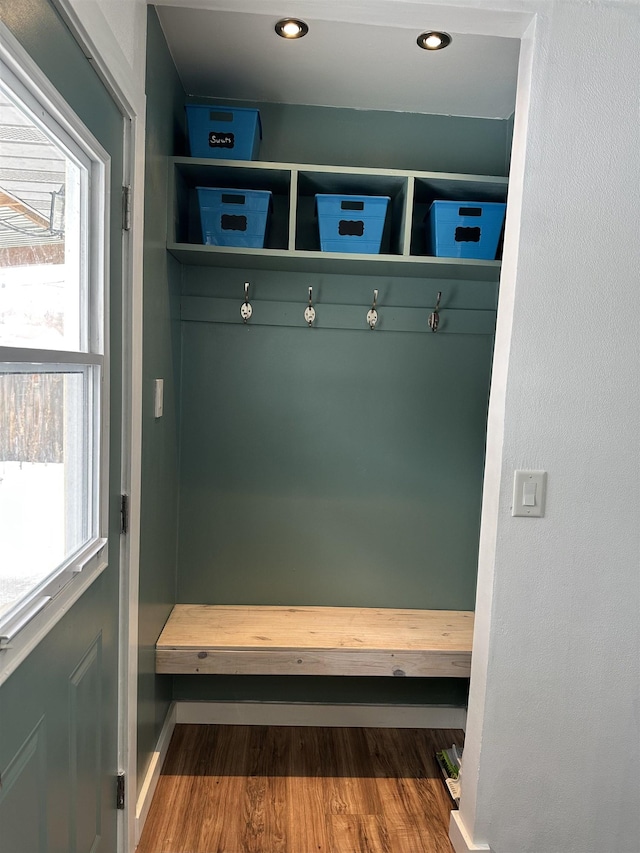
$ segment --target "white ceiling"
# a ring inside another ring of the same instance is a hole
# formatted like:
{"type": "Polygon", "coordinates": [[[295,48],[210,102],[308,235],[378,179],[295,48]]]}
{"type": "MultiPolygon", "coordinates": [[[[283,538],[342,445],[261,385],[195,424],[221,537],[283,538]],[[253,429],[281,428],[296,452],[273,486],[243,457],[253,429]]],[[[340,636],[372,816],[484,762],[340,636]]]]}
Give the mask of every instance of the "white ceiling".
{"type": "Polygon", "coordinates": [[[310,32],[301,40],[284,40],[273,31],[277,16],[254,13],[159,5],[158,14],[174,60],[187,94],[228,99],[412,112],[505,119],[514,112],[519,39],[452,33],[453,42],[445,51],[424,51],[415,44],[421,29],[306,19],[310,32]]]}

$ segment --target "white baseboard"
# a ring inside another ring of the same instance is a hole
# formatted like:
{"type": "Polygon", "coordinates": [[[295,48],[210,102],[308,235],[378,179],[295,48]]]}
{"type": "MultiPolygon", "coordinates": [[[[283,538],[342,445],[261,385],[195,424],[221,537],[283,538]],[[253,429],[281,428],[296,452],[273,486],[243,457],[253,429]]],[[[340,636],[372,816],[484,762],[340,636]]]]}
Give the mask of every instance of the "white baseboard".
{"type": "Polygon", "coordinates": [[[139,842],[158,782],[174,728],[176,724],[176,703],[172,702],[162,727],[155,750],[153,754],[137,799],[136,808],[136,846],[139,842]]]}
{"type": "Polygon", "coordinates": [[[180,701],[176,703],[176,723],[208,724],[255,725],[417,728],[443,728],[466,729],[466,710],[462,708],[429,706],[357,705],[350,704],[339,705],[300,703],[252,702],[180,701]]]}
{"type": "Polygon", "coordinates": [[[470,838],[464,825],[461,820],[459,811],[455,810],[451,812],[449,834],[449,838],[456,853],[473,853],[473,851],[483,851],[491,853],[490,847],[485,844],[475,844],[470,838]]]}

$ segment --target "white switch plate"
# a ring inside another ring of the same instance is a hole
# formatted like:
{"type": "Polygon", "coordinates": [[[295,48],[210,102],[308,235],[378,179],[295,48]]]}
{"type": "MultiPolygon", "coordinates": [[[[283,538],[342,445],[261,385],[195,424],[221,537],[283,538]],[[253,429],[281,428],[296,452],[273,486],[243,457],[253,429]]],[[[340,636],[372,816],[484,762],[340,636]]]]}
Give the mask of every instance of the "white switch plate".
{"type": "Polygon", "coordinates": [[[513,495],[512,516],[525,517],[544,517],[546,490],[547,472],[538,470],[515,470],[514,475],[514,488],[513,495]],[[528,506],[533,494],[533,504],[528,506]]]}
{"type": "Polygon", "coordinates": [[[163,379],[155,379],[154,404],[154,415],[156,419],[163,416],[163,379]]]}

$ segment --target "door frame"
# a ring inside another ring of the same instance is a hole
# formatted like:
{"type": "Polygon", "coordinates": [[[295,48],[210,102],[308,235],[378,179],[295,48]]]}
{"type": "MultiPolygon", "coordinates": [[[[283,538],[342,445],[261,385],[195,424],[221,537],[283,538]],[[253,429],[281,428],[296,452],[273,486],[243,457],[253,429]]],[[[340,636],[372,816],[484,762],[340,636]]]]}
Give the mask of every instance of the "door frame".
{"type": "MultiPolygon", "coordinates": [[[[100,78],[123,117],[123,184],[130,187],[131,214],[128,230],[122,230],[122,348],[122,440],[120,485],[121,493],[128,496],[128,518],[127,533],[120,536],[119,551],[118,676],[118,753],[117,757],[118,771],[126,775],[124,808],[118,812],[117,825],[118,853],[133,853],[136,847],[138,640],[138,608],[142,435],[142,300],[145,128],[145,103],[132,90],[127,91],[111,69],[122,67],[122,56],[110,56],[108,43],[98,45],[74,8],[74,0],[50,0],[63,19],[100,78]]],[[[93,22],[93,31],[98,32],[100,23],[93,22]]]]}

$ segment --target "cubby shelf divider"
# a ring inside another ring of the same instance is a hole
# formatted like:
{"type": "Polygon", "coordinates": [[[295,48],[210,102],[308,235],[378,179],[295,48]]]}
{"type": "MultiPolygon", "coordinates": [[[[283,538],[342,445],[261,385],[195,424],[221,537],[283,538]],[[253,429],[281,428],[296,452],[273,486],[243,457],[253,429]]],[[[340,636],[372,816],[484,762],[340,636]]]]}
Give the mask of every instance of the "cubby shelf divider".
{"type": "Polygon", "coordinates": [[[380,169],[251,161],[228,161],[183,157],[171,158],[168,235],[168,249],[182,264],[324,273],[354,274],[498,282],[500,273],[501,261],[474,260],[436,257],[426,254],[423,235],[423,220],[430,203],[436,198],[466,201],[505,201],[508,178],[501,177],[380,169]],[[200,241],[198,208],[195,190],[197,186],[221,186],[230,188],[268,190],[272,191],[273,209],[267,244],[263,250],[203,245],[200,241]],[[357,194],[388,195],[392,200],[380,255],[320,252],[315,217],[315,196],[318,192],[357,194]]]}

